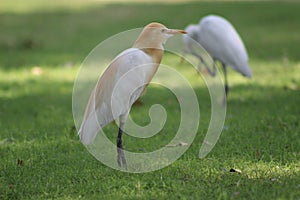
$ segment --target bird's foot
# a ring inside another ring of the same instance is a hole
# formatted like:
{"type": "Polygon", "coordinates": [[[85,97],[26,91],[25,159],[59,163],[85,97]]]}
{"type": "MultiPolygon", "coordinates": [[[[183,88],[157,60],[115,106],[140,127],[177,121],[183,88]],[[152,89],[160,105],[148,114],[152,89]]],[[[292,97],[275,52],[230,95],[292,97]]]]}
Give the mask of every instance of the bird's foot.
{"type": "Polygon", "coordinates": [[[125,168],[127,171],[127,164],[123,149],[121,148],[117,148],[118,155],[117,158],[118,166],[121,168],[125,168]]]}

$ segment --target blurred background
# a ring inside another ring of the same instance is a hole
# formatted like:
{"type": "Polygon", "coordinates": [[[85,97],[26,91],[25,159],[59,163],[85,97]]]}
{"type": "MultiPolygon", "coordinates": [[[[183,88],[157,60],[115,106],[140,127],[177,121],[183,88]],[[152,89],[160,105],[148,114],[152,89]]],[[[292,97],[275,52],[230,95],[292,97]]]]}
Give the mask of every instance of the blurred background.
{"type": "Polygon", "coordinates": [[[201,17],[210,14],[217,14],[225,17],[235,26],[242,37],[248,50],[251,60],[259,59],[268,60],[299,60],[299,55],[297,50],[299,42],[298,13],[298,4],[282,2],[270,3],[270,1],[248,2],[238,1],[216,1],[212,3],[205,1],[201,2],[195,1],[136,1],[122,1],[86,0],[58,1],[30,0],[26,2],[16,0],[12,1],[1,1],[0,11],[1,15],[1,36],[0,41],[1,49],[1,68],[43,64],[50,65],[59,65],[80,63],[91,49],[103,40],[117,33],[130,29],[144,26],[150,22],[157,21],[171,27],[183,28],[191,23],[198,23],[201,17]]]}

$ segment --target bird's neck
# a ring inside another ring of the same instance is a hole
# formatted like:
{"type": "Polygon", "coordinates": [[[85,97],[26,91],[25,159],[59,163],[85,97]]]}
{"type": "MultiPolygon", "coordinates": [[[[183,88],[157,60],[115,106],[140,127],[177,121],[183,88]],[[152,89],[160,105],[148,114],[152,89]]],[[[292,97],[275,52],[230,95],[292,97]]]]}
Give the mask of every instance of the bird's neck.
{"type": "Polygon", "coordinates": [[[156,63],[160,64],[163,54],[164,48],[162,39],[152,34],[152,32],[147,29],[143,31],[135,42],[133,46],[135,48],[137,48],[143,51],[147,54],[152,57],[154,63],[156,63]]]}
{"type": "Polygon", "coordinates": [[[148,83],[150,83],[151,80],[154,75],[157,71],[162,59],[163,54],[163,50],[162,49],[150,48],[146,48],[142,49],[139,49],[143,51],[152,58],[152,68],[147,80],[145,81],[148,83]]]}
{"type": "Polygon", "coordinates": [[[147,54],[152,57],[154,63],[157,63],[159,65],[162,59],[163,53],[163,49],[149,48],[140,49],[143,51],[147,54]]]}
{"type": "Polygon", "coordinates": [[[153,75],[157,70],[159,66],[162,59],[163,54],[164,50],[162,43],[162,42],[152,37],[151,35],[146,37],[146,35],[145,34],[141,34],[137,40],[135,42],[133,46],[135,48],[137,48],[143,51],[152,58],[153,66],[153,75]],[[148,39],[145,39],[146,38],[148,39]]]}

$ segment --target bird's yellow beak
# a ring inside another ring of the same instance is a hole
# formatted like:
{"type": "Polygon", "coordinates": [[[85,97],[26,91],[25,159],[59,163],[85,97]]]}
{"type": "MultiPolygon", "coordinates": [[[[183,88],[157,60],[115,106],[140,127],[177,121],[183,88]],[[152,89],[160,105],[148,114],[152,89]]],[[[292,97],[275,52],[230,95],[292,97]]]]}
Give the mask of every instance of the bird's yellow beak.
{"type": "Polygon", "coordinates": [[[187,32],[183,30],[173,29],[169,29],[165,31],[167,32],[165,33],[173,35],[178,34],[187,34],[187,32]]]}

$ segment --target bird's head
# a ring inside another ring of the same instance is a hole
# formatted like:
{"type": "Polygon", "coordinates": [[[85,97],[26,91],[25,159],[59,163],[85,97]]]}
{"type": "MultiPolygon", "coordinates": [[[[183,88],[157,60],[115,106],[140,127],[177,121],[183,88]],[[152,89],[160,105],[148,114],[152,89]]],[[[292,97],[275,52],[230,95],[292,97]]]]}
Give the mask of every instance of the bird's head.
{"type": "Polygon", "coordinates": [[[134,45],[134,47],[139,48],[152,48],[163,49],[162,45],[167,41],[167,39],[174,35],[179,34],[185,34],[187,33],[183,30],[173,29],[169,29],[162,24],[155,22],[148,24],[143,30],[136,41],[134,45]]]}
{"type": "Polygon", "coordinates": [[[200,26],[197,24],[192,24],[188,25],[185,29],[185,30],[187,33],[188,34],[183,36],[184,38],[188,36],[197,41],[198,37],[199,29],[200,31],[200,26]]]}

